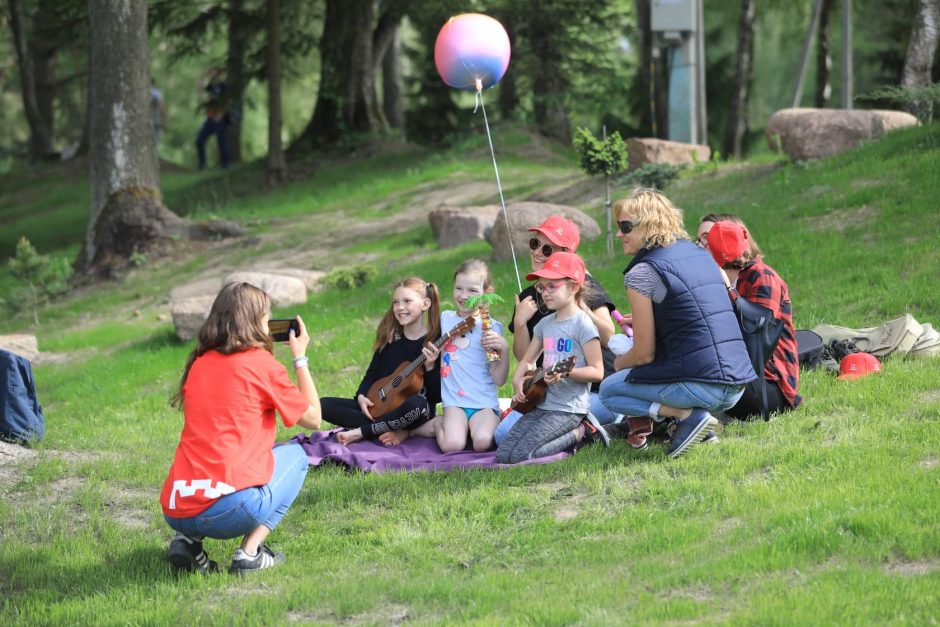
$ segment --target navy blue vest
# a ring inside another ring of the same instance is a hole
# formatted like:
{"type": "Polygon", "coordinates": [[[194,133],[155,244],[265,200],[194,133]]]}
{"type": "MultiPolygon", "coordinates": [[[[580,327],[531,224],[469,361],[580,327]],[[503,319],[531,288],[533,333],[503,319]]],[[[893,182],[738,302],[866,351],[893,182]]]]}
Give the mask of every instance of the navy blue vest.
{"type": "Polygon", "coordinates": [[[699,382],[711,384],[742,385],[756,379],[730,299],[718,268],[707,252],[686,240],[680,240],[671,246],[640,250],[624,273],[641,261],[652,266],[664,282],[668,292],[662,303],[653,303],[656,348],[654,362],[631,369],[628,380],[639,383],[699,382]]]}

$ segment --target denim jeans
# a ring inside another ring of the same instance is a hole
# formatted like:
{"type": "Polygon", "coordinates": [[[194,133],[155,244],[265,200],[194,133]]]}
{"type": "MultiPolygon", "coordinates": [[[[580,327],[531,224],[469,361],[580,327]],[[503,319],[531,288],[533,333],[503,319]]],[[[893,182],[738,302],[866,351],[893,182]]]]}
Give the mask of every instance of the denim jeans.
{"type": "Polygon", "coordinates": [[[227,133],[228,125],[223,121],[207,117],[199,131],[196,140],[199,169],[204,169],[206,165],[206,160],[205,143],[214,134],[217,138],[221,167],[227,168],[229,164],[229,155],[227,133]]]}
{"type": "Polygon", "coordinates": [[[743,394],[743,386],[734,386],[693,382],[679,382],[655,384],[630,382],[626,378],[631,369],[616,372],[602,381],[599,392],[601,401],[610,411],[628,416],[648,416],[659,421],[658,408],[663,405],[679,408],[703,408],[713,413],[722,412],[734,406],[743,394]]]}
{"type": "Polygon", "coordinates": [[[219,498],[212,506],[195,516],[188,518],[164,517],[171,528],[190,537],[201,539],[205,537],[220,539],[227,539],[245,535],[261,525],[273,530],[291,505],[301,489],[309,467],[308,459],[304,450],[299,444],[291,443],[273,447],[275,462],[273,475],[269,483],[263,486],[246,488],[219,498]]]}

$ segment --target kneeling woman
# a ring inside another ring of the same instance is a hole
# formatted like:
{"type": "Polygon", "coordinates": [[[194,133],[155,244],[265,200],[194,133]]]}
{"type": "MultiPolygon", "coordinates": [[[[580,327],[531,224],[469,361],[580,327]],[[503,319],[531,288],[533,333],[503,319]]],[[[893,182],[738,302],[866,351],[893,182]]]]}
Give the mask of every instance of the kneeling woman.
{"type": "Polygon", "coordinates": [[[217,571],[217,563],[209,559],[202,546],[203,537],[226,539],[244,535],[241,545],[235,552],[229,572],[240,574],[273,566],[283,562],[285,558],[262,543],[279,522],[300,491],[309,466],[305,451],[296,443],[274,446],[277,410],[286,428],[296,424],[308,429],[318,429],[321,421],[319,398],[304,356],[310,338],[299,316],[299,336],[292,331],[289,340],[298,386],[290,382],[286,369],[274,357],[268,327],[271,303],[265,292],[244,282],[225,285],[215,300],[208,318],[199,333],[197,347],[189,356],[174,403],[183,410],[184,422],[180,441],[160,498],[167,523],[177,532],[170,544],[168,558],[176,568],[204,572],[217,571]]]}
{"type": "Polygon", "coordinates": [[[712,433],[719,422],[708,412],[720,412],[734,406],[742,395],[746,384],[756,378],[720,272],[708,253],[691,242],[682,224],[682,214],[665,196],[656,190],[638,189],[629,198],[616,202],[615,209],[623,251],[633,257],[625,272],[625,284],[631,309],[634,334],[634,347],[616,359],[617,373],[604,380],[600,388],[600,400],[612,411],[629,416],[646,416],[659,421],[669,418],[678,420],[667,454],[676,458],[712,433]]]}

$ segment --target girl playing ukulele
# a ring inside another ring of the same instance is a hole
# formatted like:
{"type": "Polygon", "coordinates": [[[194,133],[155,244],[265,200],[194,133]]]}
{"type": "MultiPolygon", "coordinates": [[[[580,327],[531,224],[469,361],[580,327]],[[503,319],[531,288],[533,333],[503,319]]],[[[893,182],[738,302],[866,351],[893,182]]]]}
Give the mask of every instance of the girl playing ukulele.
{"type": "Polygon", "coordinates": [[[337,433],[336,438],[341,444],[347,445],[362,439],[378,439],[387,445],[398,444],[408,437],[408,431],[426,422],[431,418],[440,399],[440,378],[436,360],[437,352],[430,343],[440,335],[439,318],[439,298],[437,286],[412,276],[397,283],[393,291],[391,306],[378,326],[374,343],[372,360],[354,398],[322,398],[320,403],[324,419],[348,430],[337,433]],[[424,371],[424,386],[419,392],[408,397],[396,408],[380,416],[372,415],[373,402],[366,396],[375,382],[395,372],[402,363],[413,361],[423,353],[426,359],[422,367],[424,371]]]}
{"type": "Polygon", "coordinates": [[[576,366],[567,374],[549,374],[543,379],[548,386],[545,396],[535,409],[524,415],[514,424],[498,447],[496,457],[499,463],[514,463],[563,451],[582,439],[586,428],[582,422],[588,415],[590,384],[603,378],[603,363],[598,330],[580,303],[585,276],[584,264],[577,254],[566,252],[554,252],[541,269],[526,276],[527,280],[538,280],[536,287],[547,307],[555,311],[536,324],[531,341],[513,376],[514,400],[521,403],[526,401],[523,386],[530,369],[534,369],[538,357],[544,352],[543,366],[547,368],[573,355],[576,366]]]}

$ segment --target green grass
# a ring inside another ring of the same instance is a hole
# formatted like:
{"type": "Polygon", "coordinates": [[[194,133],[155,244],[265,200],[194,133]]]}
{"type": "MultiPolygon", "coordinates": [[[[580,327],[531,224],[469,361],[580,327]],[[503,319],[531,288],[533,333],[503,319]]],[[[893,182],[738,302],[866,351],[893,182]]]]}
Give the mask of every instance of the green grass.
{"type": "MultiPolygon", "coordinates": [[[[451,188],[466,182],[493,180],[487,154],[465,145],[440,155],[418,151],[325,167],[279,191],[263,194],[256,166],[244,166],[235,176],[201,179],[184,172],[164,175],[167,203],[192,215],[243,219],[264,243],[192,252],[147,264],[123,281],[85,288],[42,309],[37,330],[24,317],[0,320],[0,332],[36,331],[42,350],[71,356],[71,360],[35,367],[49,432],[34,458],[20,461],[16,480],[0,484],[0,614],[19,624],[105,623],[265,624],[298,621],[354,623],[607,624],[700,622],[743,624],[932,624],[940,606],[940,372],[935,361],[888,360],[882,375],[847,383],[819,371],[802,375],[803,409],[774,421],[729,425],[719,443],[670,462],[658,446],[639,453],[618,442],[609,451],[592,447],[561,463],[501,471],[366,475],[332,467],[312,470],[298,500],[270,540],[289,557],[286,566],[252,578],[175,576],[164,559],[169,532],[156,499],[179,436],[181,416],[166,405],[191,345],[178,344],[165,314],[169,288],[210,269],[220,256],[236,265],[261,252],[305,250],[305,239],[340,212],[368,221],[409,208],[418,188],[451,188]]],[[[690,230],[706,211],[730,211],[744,216],[772,264],[789,282],[798,328],[824,322],[862,327],[909,312],[922,321],[940,322],[940,214],[940,126],[907,130],[826,161],[792,165],[766,159],[685,174],[669,193],[685,211],[690,230]]],[[[416,274],[440,284],[448,301],[453,269],[465,258],[490,254],[483,241],[444,251],[433,246],[426,221],[388,237],[378,230],[329,256],[340,266],[357,255],[368,255],[379,275],[360,290],[318,292],[299,310],[311,329],[311,364],[321,394],[351,395],[365,366],[376,322],[388,305],[388,287],[403,275],[416,274]]],[[[42,169],[32,179],[3,179],[0,212],[5,247],[23,230],[52,255],[77,250],[87,198],[85,181],[42,169]],[[49,220],[34,222],[39,207],[50,207],[49,220]]],[[[576,163],[565,150],[527,159],[516,136],[500,165],[505,185],[518,197],[576,173],[576,163]]],[[[607,257],[599,239],[581,245],[589,267],[623,308],[622,256],[607,257]]],[[[497,291],[507,298],[515,289],[512,262],[491,264],[497,291]]],[[[226,565],[236,542],[208,541],[209,555],[226,565]]],[[[507,323],[511,305],[496,306],[496,318],[507,323]]],[[[0,289],[12,284],[2,270],[0,289]]]]}

